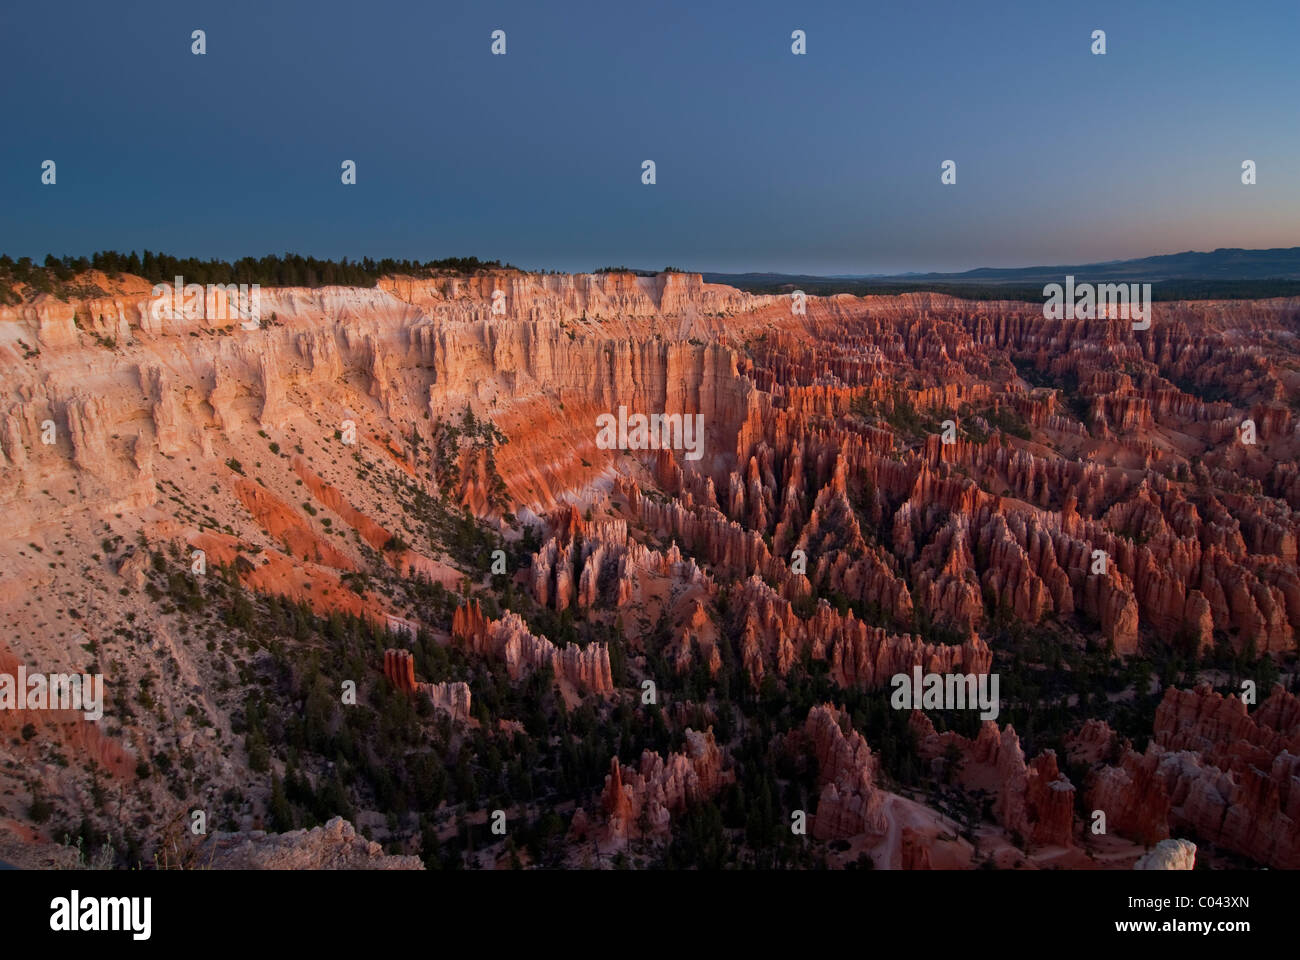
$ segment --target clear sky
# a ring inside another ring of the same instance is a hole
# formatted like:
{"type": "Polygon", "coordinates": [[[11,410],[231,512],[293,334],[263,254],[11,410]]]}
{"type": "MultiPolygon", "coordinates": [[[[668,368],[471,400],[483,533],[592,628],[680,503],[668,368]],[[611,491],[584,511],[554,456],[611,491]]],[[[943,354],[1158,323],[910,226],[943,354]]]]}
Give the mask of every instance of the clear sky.
{"type": "Polygon", "coordinates": [[[1298,0],[1069,3],[1065,1],[755,2],[430,2],[241,0],[75,3],[6,3],[0,10],[0,74],[7,95],[0,153],[0,250],[16,256],[134,249],[223,258],[289,251],[328,257],[497,258],[535,269],[589,270],[606,265],[736,271],[864,273],[1083,262],[1201,249],[1300,245],[1300,8],[1298,0]],[[1090,54],[1092,30],[1106,30],[1107,55],[1090,54]],[[940,184],[941,162],[957,161],[957,185],[940,184]],[[1258,184],[1241,185],[1241,162],[1256,161],[1258,184]],[[343,160],[357,162],[357,185],[339,182],[343,160]],[[506,56],[489,52],[494,29],[506,30],[506,56]],[[191,54],[191,31],[206,30],[206,55],[191,54]],[[794,29],[807,31],[807,55],[790,52],[794,29]],[[41,163],[56,160],[57,184],[41,185],[41,163]],[[641,163],[656,162],[657,184],[641,184],[641,163]]]}

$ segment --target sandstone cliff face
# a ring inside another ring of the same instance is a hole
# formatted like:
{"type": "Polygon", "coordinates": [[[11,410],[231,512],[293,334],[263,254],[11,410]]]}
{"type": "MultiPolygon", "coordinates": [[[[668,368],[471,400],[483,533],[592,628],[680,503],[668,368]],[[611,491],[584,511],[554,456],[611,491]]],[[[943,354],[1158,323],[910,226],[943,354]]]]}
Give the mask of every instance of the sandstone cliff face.
{"type": "MultiPolygon", "coordinates": [[[[8,325],[59,359],[37,383],[12,427],[12,446],[28,454],[39,440],[39,415],[53,418],[85,467],[112,468],[111,424],[133,419],[128,406],[142,408],[148,439],[170,455],[202,443],[214,428],[228,437],[309,417],[332,408],[332,430],[352,407],[359,427],[376,417],[398,422],[422,422],[426,410],[437,416],[462,411],[467,393],[474,408],[492,414],[510,435],[512,427],[535,423],[542,409],[553,430],[538,432],[538,443],[554,437],[553,452],[583,453],[608,464],[610,455],[594,450],[594,413],[624,404],[633,410],[706,414],[711,446],[727,450],[727,429],[744,415],[749,387],[734,378],[735,356],[716,346],[698,346],[688,341],[713,338],[731,312],[764,308],[765,299],[702,283],[697,275],[666,275],[651,282],[618,274],[564,280],[508,273],[465,280],[384,281],[377,288],[263,289],[261,314],[275,320],[252,332],[211,320],[152,314],[148,283],[123,280],[120,295],[71,305],[45,299],[33,307],[0,308],[0,326],[8,325]],[[116,350],[134,358],[143,395],[122,391],[115,352],[95,345],[71,324],[74,309],[82,316],[116,315],[124,333],[116,350]],[[690,315],[671,342],[651,338],[650,329],[678,310],[690,315]],[[62,360],[80,353],[100,354],[90,377],[62,360]],[[554,418],[556,403],[593,411],[590,419],[554,418]],[[498,288],[507,292],[504,317],[491,313],[492,294],[498,288]],[[340,377],[356,382],[356,393],[335,389],[340,377]],[[292,395],[305,390],[310,395],[306,411],[292,395]]],[[[503,450],[498,465],[516,500],[546,505],[567,488],[562,477],[539,473],[528,453],[503,450]]]]}

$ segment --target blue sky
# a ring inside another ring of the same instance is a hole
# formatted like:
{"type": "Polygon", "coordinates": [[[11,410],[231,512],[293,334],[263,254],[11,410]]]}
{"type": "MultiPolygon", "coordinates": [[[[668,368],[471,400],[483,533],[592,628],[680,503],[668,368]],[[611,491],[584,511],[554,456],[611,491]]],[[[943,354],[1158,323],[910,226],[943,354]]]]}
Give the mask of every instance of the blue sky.
{"type": "Polygon", "coordinates": [[[1300,74],[1295,55],[1300,3],[1179,2],[675,3],[571,2],[166,2],[7,4],[0,13],[0,75],[8,92],[0,165],[0,249],[14,256],[138,249],[229,258],[289,250],[319,256],[482,257],[538,269],[589,270],[608,264],[732,271],[862,273],[1082,262],[1200,249],[1300,245],[1300,74]],[[507,55],[490,55],[491,31],[506,30],[507,55]],[[1107,31],[1107,55],[1089,53],[1093,29],[1107,31]],[[56,160],[58,184],[41,185],[41,161],[56,160]],[[1257,161],[1258,184],[1240,184],[1243,159],[1257,161]],[[357,161],[357,185],[340,184],[340,163],[357,161]],[[190,33],[206,30],[207,55],[192,56],[190,33]],[[957,185],[940,184],[940,163],[957,162],[957,185]],[[806,30],[808,54],[792,55],[790,33],[806,30]],[[640,183],[645,159],[657,164],[657,184],[640,183]]]}

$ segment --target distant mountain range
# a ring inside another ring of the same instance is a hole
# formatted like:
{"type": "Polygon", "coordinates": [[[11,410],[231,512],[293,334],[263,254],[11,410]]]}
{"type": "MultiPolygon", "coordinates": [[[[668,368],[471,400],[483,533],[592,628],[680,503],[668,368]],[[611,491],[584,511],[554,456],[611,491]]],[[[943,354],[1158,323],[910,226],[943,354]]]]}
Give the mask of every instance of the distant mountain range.
{"type": "Polygon", "coordinates": [[[921,290],[945,292],[974,299],[1040,299],[1044,284],[1062,281],[1067,274],[1079,281],[1151,283],[1157,299],[1230,298],[1284,296],[1300,296],[1300,247],[1263,249],[1220,248],[1210,252],[1193,251],[1134,259],[1082,264],[1009,268],[981,268],[955,273],[909,273],[885,275],[831,276],[770,273],[703,273],[704,281],[725,284],[758,293],[777,293],[799,288],[810,294],[851,293],[894,293],[921,290]]]}

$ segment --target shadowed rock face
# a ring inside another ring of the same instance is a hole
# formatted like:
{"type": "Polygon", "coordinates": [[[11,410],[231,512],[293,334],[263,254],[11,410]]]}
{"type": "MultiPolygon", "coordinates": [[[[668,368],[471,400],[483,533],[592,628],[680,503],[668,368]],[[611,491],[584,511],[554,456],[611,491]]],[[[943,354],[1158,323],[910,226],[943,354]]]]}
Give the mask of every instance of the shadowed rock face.
{"type": "MultiPolygon", "coordinates": [[[[1115,830],[1146,843],[1167,839],[1174,830],[1188,830],[1207,841],[1268,866],[1292,870],[1300,865],[1300,700],[1278,686],[1252,715],[1236,696],[1225,697],[1202,685],[1194,690],[1167,689],[1156,713],[1154,736],[1144,755],[1127,748],[1119,765],[1097,765],[1089,778],[1088,803],[1112,813],[1115,830]]],[[[1087,743],[1111,740],[1113,733],[1101,724],[1081,733],[1070,748],[1081,760],[1096,756],[1087,743]]]]}
{"type": "MultiPolygon", "coordinates": [[[[248,758],[224,742],[242,702],[214,681],[212,653],[188,642],[149,564],[151,550],[226,573],[234,589],[387,625],[411,645],[423,630],[518,684],[547,669],[570,699],[631,697],[660,649],[675,678],[739,671],[754,692],[820,662],[835,689],[884,695],[896,672],[981,673],[999,669],[996,636],[1010,624],[1091,638],[1124,657],[1148,650],[1289,654],[1300,625],[1297,301],[1156,303],[1151,330],[1136,332],[1123,320],[1045,321],[1039,304],[962,302],[938,295],[809,298],[803,316],[783,297],[751,296],[690,274],[539,276],[506,271],[472,277],[385,278],[375,288],[263,289],[261,329],[153,314],[147,281],[89,276],[96,295],[0,308],[0,608],[14,628],[0,659],[49,671],[86,667],[88,646],[130,691],[165,664],[169,721],[150,710],[100,729],[68,717],[41,720],[50,736],[122,778],[163,744],[191,750],[213,792],[246,779],[248,758]],[[606,643],[572,643],[507,605],[487,616],[478,601],[459,597],[442,620],[424,619],[411,597],[384,585],[417,579],[459,592],[469,571],[485,590],[481,563],[425,522],[430,499],[463,507],[517,543],[524,523],[538,535],[509,588],[556,617],[618,624],[632,661],[619,667],[606,643]],[[634,412],[703,417],[702,456],[599,445],[597,417],[634,412]],[[121,640],[127,622],[150,633],[141,647],[121,640]]],[[[1014,729],[990,724],[972,740],[945,733],[917,755],[930,764],[952,747],[968,758],[965,779],[1001,778],[994,820],[1032,845],[1074,847],[1073,790],[1105,809],[1119,834],[1154,843],[1187,825],[1216,844],[1266,864],[1297,866],[1296,709],[1281,691],[1255,710],[1204,692],[1166,690],[1148,752],[1111,751],[1109,729],[1080,714],[1070,750],[1091,767],[1087,784],[1070,783],[1051,754],[1023,747],[1014,729]]],[[[816,707],[803,732],[835,764],[812,827],[818,837],[894,836],[869,750],[816,707]]],[[[692,797],[716,795],[731,744],[709,742],[623,772],[598,810],[626,840],[631,802],[659,828],[692,797]]],[[[368,666],[404,692],[421,692],[458,723],[470,722],[470,688],[458,680],[423,684],[404,645],[394,642],[368,666]]],[[[42,787],[72,804],[80,789],[76,765],[41,770],[42,787]]],[[[930,864],[920,821],[897,840],[902,862],[930,864]]],[[[6,744],[24,722],[0,712],[6,744]]],[[[24,761],[35,746],[3,747],[24,761]]]]}
{"type": "Polygon", "coordinates": [[[1055,753],[1048,749],[1027,763],[1015,730],[1008,726],[1000,732],[994,721],[984,721],[974,742],[951,732],[939,735],[927,717],[918,711],[912,715],[912,725],[918,735],[920,756],[932,762],[940,762],[949,748],[955,748],[962,760],[956,778],[974,788],[988,790],[995,797],[993,815],[1006,829],[1035,844],[1065,847],[1073,846],[1075,786],[1059,771],[1055,753]]]}

